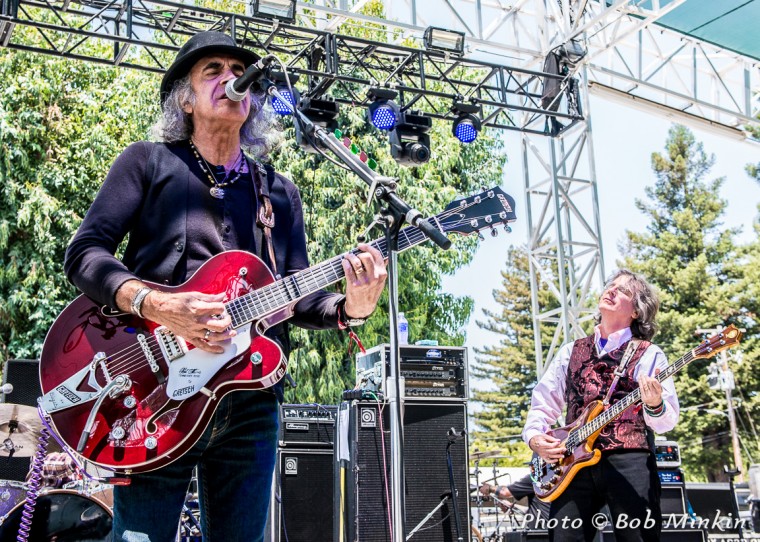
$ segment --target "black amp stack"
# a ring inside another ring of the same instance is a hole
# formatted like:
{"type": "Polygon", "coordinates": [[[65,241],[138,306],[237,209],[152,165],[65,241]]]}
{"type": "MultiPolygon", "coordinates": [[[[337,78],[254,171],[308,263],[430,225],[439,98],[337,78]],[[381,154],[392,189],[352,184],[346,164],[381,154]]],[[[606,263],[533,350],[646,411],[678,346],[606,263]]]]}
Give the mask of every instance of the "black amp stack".
{"type": "MultiPolygon", "coordinates": [[[[467,364],[466,347],[412,346],[400,347],[400,375],[404,380],[404,399],[424,399],[465,400],[468,396],[467,364]]],[[[357,355],[356,361],[357,387],[365,390],[384,393],[385,382],[390,371],[390,345],[382,344],[369,350],[364,354],[357,355]]]]}
{"type": "MultiPolygon", "coordinates": [[[[356,358],[357,388],[349,397],[362,397],[334,406],[311,404],[281,404],[278,450],[266,538],[267,542],[390,542],[392,527],[389,521],[391,470],[390,408],[385,399],[385,383],[390,370],[390,345],[381,345],[356,358]]],[[[400,366],[405,385],[403,417],[406,531],[417,542],[452,542],[469,536],[469,477],[467,435],[467,357],[465,347],[401,346],[400,366]],[[462,533],[457,533],[456,516],[462,533]]]]}
{"type": "Polygon", "coordinates": [[[333,507],[333,449],[337,407],[332,405],[306,404],[283,404],[280,408],[280,423],[278,447],[266,537],[267,542],[333,542],[333,521],[335,513],[333,507]]]}

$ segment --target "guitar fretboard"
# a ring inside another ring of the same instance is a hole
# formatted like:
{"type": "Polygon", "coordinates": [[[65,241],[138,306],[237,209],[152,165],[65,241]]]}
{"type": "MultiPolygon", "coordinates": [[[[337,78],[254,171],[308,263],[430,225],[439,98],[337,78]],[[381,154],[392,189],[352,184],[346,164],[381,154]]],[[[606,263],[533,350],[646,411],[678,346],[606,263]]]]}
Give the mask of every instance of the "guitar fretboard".
{"type": "MultiPolygon", "coordinates": [[[[586,424],[570,432],[567,439],[566,444],[568,451],[571,451],[582,443],[592,435],[624,413],[630,407],[641,401],[641,393],[639,388],[637,388],[600,414],[595,418],[586,424]]],[[[670,377],[697,358],[696,353],[696,348],[677,360],[655,377],[661,383],[670,377]]]]}
{"type": "MultiPolygon", "coordinates": [[[[240,297],[234,299],[226,304],[226,309],[231,318],[234,329],[284,308],[310,294],[342,280],[346,276],[341,262],[346,255],[339,255],[319,264],[288,276],[240,297]]],[[[417,227],[409,226],[399,232],[398,251],[401,252],[426,241],[427,237],[417,227]]],[[[386,238],[380,238],[370,243],[387,259],[388,253],[386,238]]],[[[441,225],[434,216],[428,222],[443,232],[441,225]]],[[[351,249],[353,254],[359,254],[359,249],[351,249]]]]}

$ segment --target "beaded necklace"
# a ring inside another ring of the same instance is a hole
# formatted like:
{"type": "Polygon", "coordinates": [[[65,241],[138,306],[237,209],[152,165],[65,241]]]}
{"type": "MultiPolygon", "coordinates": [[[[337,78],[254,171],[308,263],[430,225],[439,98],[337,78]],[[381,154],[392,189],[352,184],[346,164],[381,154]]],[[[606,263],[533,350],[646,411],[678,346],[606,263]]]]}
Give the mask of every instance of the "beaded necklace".
{"type": "Polygon", "coordinates": [[[223,199],[225,195],[223,188],[232,185],[240,179],[243,168],[239,167],[235,172],[235,168],[239,166],[243,159],[242,149],[239,156],[232,169],[234,176],[230,176],[230,174],[226,174],[223,180],[219,182],[215,174],[210,166],[203,156],[199,152],[191,139],[190,141],[190,147],[201,169],[206,175],[212,186],[209,190],[211,196],[217,199],[223,199]]]}

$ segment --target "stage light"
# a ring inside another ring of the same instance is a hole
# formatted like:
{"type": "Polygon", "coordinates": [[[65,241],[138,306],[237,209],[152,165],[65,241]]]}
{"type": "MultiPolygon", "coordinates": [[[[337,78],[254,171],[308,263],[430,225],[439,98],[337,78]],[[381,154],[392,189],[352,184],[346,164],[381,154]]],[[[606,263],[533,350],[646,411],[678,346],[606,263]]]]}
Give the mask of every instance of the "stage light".
{"type": "Polygon", "coordinates": [[[429,27],[424,31],[423,39],[425,48],[429,50],[436,50],[458,55],[464,54],[465,40],[465,33],[434,27],[429,27]]]}
{"type": "Polygon", "coordinates": [[[288,78],[290,85],[286,82],[286,78],[283,72],[279,71],[272,71],[270,75],[275,87],[282,98],[274,95],[271,98],[271,105],[275,112],[282,116],[292,115],[292,110],[287,104],[283,102],[284,98],[292,107],[296,107],[300,100],[300,93],[294,85],[299,79],[298,75],[288,73],[288,78]]]}
{"type": "Polygon", "coordinates": [[[400,111],[398,106],[393,100],[397,97],[397,92],[389,89],[375,88],[371,88],[368,92],[368,97],[372,100],[368,108],[368,117],[371,123],[377,128],[384,131],[393,130],[400,118],[400,111]]]}
{"type": "MultiPolygon", "coordinates": [[[[292,91],[284,84],[278,84],[276,88],[282,97],[294,108],[295,108],[299,100],[299,93],[297,89],[293,88],[292,91]]],[[[282,116],[292,115],[292,109],[278,97],[274,96],[272,99],[271,105],[275,112],[282,116]]]]}
{"type": "MultiPolygon", "coordinates": [[[[305,97],[301,102],[298,108],[300,112],[316,125],[320,126],[330,132],[333,132],[337,127],[337,123],[336,119],[339,113],[339,106],[334,100],[305,97]]],[[[295,122],[295,129],[296,141],[306,152],[319,153],[311,143],[311,138],[302,132],[302,128],[299,122],[295,122]]],[[[320,148],[325,149],[324,145],[317,139],[314,143],[320,148]]]]}
{"type": "Polygon", "coordinates": [[[276,19],[284,22],[291,23],[295,22],[296,10],[296,0],[253,0],[252,5],[252,15],[255,17],[261,17],[269,19],[276,19]]]}
{"type": "Polygon", "coordinates": [[[413,166],[421,165],[429,161],[431,156],[430,145],[430,138],[427,132],[432,126],[432,119],[423,115],[419,112],[412,112],[408,111],[402,113],[401,118],[395,129],[389,133],[389,139],[391,155],[399,164],[413,166]]]}
{"type": "Polygon", "coordinates": [[[479,106],[472,104],[468,104],[459,102],[455,102],[451,110],[457,115],[453,122],[452,133],[457,139],[463,143],[471,143],[476,139],[482,127],[482,123],[476,115],[480,110],[479,106]]]}

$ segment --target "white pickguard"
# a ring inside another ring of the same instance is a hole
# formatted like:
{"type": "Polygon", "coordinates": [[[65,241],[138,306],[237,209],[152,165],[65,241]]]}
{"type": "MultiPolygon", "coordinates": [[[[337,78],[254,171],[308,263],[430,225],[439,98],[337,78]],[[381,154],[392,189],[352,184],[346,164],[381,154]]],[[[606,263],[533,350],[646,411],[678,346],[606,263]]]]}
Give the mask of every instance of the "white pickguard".
{"type": "Polygon", "coordinates": [[[219,354],[210,353],[197,348],[191,350],[169,364],[169,373],[167,381],[166,393],[170,399],[179,400],[187,399],[197,393],[232,359],[248,349],[251,345],[250,328],[250,323],[237,329],[237,335],[228,341],[220,343],[224,348],[224,352],[219,354]]]}

